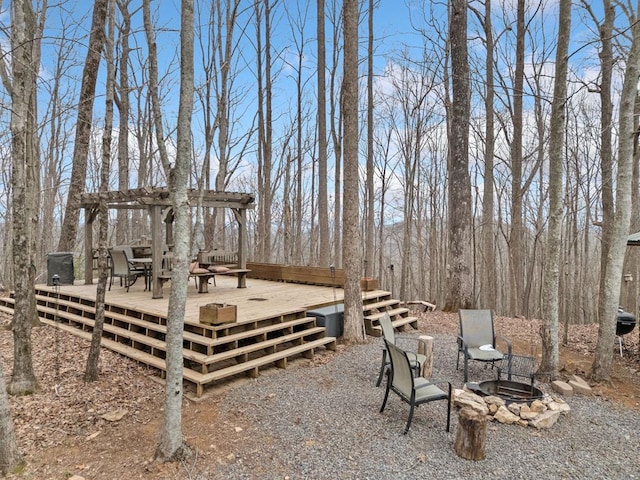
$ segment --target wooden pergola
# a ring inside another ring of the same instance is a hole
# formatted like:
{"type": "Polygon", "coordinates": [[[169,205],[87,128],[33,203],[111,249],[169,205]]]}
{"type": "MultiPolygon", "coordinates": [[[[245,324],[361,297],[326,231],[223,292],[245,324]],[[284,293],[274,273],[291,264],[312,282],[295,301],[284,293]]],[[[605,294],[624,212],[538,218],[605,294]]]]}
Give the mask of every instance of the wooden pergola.
{"type": "MultiPolygon", "coordinates": [[[[112,191],[104,193],[87,193],[81,194],[81,206],[84,210],[85,222],[85,284],[93,284],[93,224],[97,216],[101,200],[107,203],[107,209],[145,209],[149,212],[151,223],[151,245],[153,298],[162,298],[162,268],[163,244],[171,243],[172,235],[171,222],[167,221],[172,214],[173,209],[168,188],[164,187],[146,187],[124,191],[112,191]],[[163,222],[167,225],[165,235],[163,239],[163,222]]],[[[255,208],[254,195],[247,193],[224,192],[209,190],[202,191],[190,190],[188,195],[190,204],[194,207],[221,208],[228,208],[232,210],[238,225],[238,267],[246,270],[247,250],[246,210],[255,208]]]]}

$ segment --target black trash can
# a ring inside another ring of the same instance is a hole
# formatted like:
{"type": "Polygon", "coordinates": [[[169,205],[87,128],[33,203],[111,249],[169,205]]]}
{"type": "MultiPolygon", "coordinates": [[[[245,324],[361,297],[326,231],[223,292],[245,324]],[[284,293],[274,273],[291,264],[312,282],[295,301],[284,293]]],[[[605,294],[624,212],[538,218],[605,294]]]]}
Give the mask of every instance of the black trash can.
{"type": "Polygon", "coordinates": [[[56,252],[47,254],[47,285],[53,285],[53,276],[58,275],[60,285],[73,285],[75,279],[74,275],[73,252],[56,252]]]}

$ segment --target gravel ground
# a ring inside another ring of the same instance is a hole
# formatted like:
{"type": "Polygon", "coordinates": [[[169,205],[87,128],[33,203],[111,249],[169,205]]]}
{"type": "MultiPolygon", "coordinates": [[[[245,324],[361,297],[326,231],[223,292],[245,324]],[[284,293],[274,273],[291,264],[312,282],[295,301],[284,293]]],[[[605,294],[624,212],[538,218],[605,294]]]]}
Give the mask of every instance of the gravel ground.
{"type": "MultiPolygon", "coordinates": [[[[457,410],[452,408],[451,432],[445,432],[446,402],[434,402],[417,408],[409,434],[403,435],[409,407],[392,394],[384,412],[379,413],[385,387],[375,388],[381,354],[381,340],[375,339],[366,344],[346,348],[326,362],[264,376],[228,391],[218,406],[227,426],[235,426],[235,437],[229,441],[244,446],[215,470],[215,478],[250,479],[399,479],[435,478],[514,479],[640,479],[640,413],[613,405],[601,398],[572,397],[568,399],[572,411],[548,431],[493,423],[487,429],[486,460],[474,462],[458,458],[453,449],[457,424],[457,410]]],[[[462,372],[455,369],[456,339],[449,335],[434,335],[434,377],[452,380],[454,388],[462,386],[462,372]]],[[[493,379],[493,374],[475,361],[470,366],[470,380],[493,379]]]]}

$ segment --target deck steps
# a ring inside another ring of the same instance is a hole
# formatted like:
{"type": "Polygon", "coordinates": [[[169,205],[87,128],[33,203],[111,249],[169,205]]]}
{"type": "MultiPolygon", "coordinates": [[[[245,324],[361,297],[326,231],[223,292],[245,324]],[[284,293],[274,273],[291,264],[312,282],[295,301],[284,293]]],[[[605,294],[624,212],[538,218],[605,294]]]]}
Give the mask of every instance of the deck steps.
{"type": "MultiPolygon", "coordinates": [[[[206,385],[243,373],[252,376],[257,376],[260,368],[272,366],[285,368],[289,359],[301,356],[311,358],[319,347],[335,350],[336,338],[325,336],[325,328],[317,326],[314,317],[306,317],[304,310],[297,310],[262,319],[219,325],[208,325],[186,319],[183,335],[184,379],[195,385],[196,396],[201,396],[206,385]]],[[[102,346],[159,370],[163,377],[166,371],[166,317],[132,308],[106,303],[105,307],[102,346]]],[[[52,295],[48,290],[36,289],[37,310],[42,321],[90,341],[95,321],[95,301],[73,295],[52,295]]],[[[13,315],[14,297],[0,297],[0,311],[13,315]]]]}
{"type": "Polygon", "coordinates": [[[417,318],[410,315],[410,309],[400,306],[400,301],[396,299],[391,299],[391,294],[387,292],[387,295],[379,295],[373,294],[367,299],[363,299],[363,309],[365,326],[365,330],[368,335],[376,337],[380,337],[382,333],[379,320],[385,313],[389,315],[395,329],[402,330],[408,326],[418,330],[417,318]]]}

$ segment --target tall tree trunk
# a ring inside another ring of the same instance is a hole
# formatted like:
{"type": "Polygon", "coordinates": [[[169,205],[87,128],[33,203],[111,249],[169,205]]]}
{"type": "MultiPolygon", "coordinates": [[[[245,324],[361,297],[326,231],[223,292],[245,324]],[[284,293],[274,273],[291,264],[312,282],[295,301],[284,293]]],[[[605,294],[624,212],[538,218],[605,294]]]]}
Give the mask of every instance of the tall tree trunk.
{"type": "Polygon", "coordinates": [[[542,346],[542,358],[540,371],[556,376],[559,362],[558,328],[560,252],[563,204],[563,165],[567,91],[568,49],[571,24],[571,0],[559,0],[559,24],[556,54],[556,67],[550,126],[549,151],[549,219],[546,243],[542,299],[542,318],[543,324],[541,328],[542,346]]]}
{"type": "Polygon", "coordinates": [[[194,7],[193,0],[182,0],[180,39],[180,93],[177,128],[176,157],[175,166],[172,176],[174,183],[171,198],[175,216],[175,261],[168,307],[166,345],[166,380],[164,422],[159,445],[156,452],[156,456],[166,461],[173,461],[181,459],[189,452],[182,439],[183,364],[183,332],[187,292],[190,245],[190,208],[187,191],[191,164],[191,123],[194,95],[194,7]]]}
{"type": "Polygon", "coordinates": [[[108,6],[109,16],[109,33],[106,37],[105,56],[107,70],[105,108],[105,118],[102,145],[100,180],[99,190],[102,194],[98,209],[99,226],[98,245],[98,282],[96,290],[96,299],[95,306],[96,310],[91,342],[84,375],[84,381],[89,382],[98,380],[98,367],[105,312],[105,298],[108,273],[107,251],[108,229],[109,220],[106,199],[106,194],[109,188],[109,179],[111,155],[115,86],[114,49],[115,13],[114,2],[108,6]]]}
{"type": "Polygon", "coordinates": [[[343,7],[344,60],[344,74],[342,91],[344,131],[344,167],[343,254],[345,282],[344,295],[344,341],[355,343],[363,342],[365,338],[360,281],[361,277],[362,259],[359,225],[358,144],[359,133],[358,126],[358,0],[344,0],[343,7]]]}
{"type": "Polygon", "coordinates": [[[471,307],[474,302],[472,277],[470,269],[471,249],[472,240],[471,189],[468,160],[470,98],[469,71],[467,45],[467,0],[452,0],[450,12],[450,26],[452,98],[449,146],[450,153],[448,166],[449,178],[448,203],[448,227],[449,267],[447,273],[447,289],[444,310],[451,311],[471,307]]]}
{"type": "Polygon", "coordinates": [[[491,18],[491,0],[485,0],[484,30],[486,37],[486,60],[485,64],[486,76],[485,117],[486,115],[485,137],[484,174],[482,222],[482,299],[484,307],[496,309],[497,296],[497,280],[494,235],[494,162],[495,144],[494,121],[494,49],[493,28],[491,18]]]}
{"type": "Polygon", "coordinates": [[[0,361],[0,475],[4,475],[11,472],[21,465],[22,457],[17,445],[14,424],[11,414],[10,405],[5,382],[2,361],[0,361]]]}
{"type": "Polygon", "coordinates": [[[373,65],[374,43],[374,24],[373,20],[375,3],[374,0],[369,0],[368,9],[368,34],[367,57],[367,151],[366,174],[365,245],[365,255],[364,272],[367,277],[373,275],[374,269],[374,242],[375,236],[374,187],[374,162],[373,157],[374,153],[373,148],[374,122],[373,65]]]}
{"type": "Polygon", "coordinates": [[[317,39],[318,45],[317,86],[317,104],[318,110],[317,114],[318,134],[318,212],[319,234],[319,266],[328,267],[330,263],[330,249],[328,205],[327,147],[326,102],[326,55],[325,12],[324,0],[317,0],[317,39]]]}
{"type": "Polygon", "coordinates": [[[619,304],[623,263],[630,223],[631,209],[631,184],[633,169],[633,158],[635,138],[634,121],[634,111],[638,77],[640,73],[640,24],[637,17],[640,10],[640,0],[636,7],[635,17],[630,19],[632,26],[632,45],[627,60],[619,111],[619,130],[615,212],[611,233],[604,284],[603,306],[598,309],[604,313],[599,320],[598,338],[592,370],[592,380],[597,381],[606,381],[610,379],[617,317],[616,312],[619,304]]]}
{"type": "Polygon", "coordinates": [[[523,95],[525,56],[525,0],[518,0],[517,7],[516,58],[513,93],[513,132],[511,146],[512,199],[511,206],[511,228],[509,246],[510,294],[510,312],[513,316],[522,314],[522,297],[524,289],[524,278],[525,264],[522,260],[526,258],[524,248],[522,166],[523,158],[522,146],[523,130],[523,95]]]}
{"type": "Polygon", "coordinates": [[[58,245],[58,252],[73,251],[77,233],[80,207],[79,202],[79,196],[85,189],[86,172],[91,130],[95,90],[102,50],[105,42],[105,30],[108,0],[95,0],[89,43],[82,76],[82,81],[77,113],[75,142],[72,160],[72,169],[65,213],[58,245]]]}
{"type": "MultiPolygon", "coordinates": [[[[117,1],[122,18],[122,26],[120,30],[120,41],[121,51],[119,65],[119,92],[117,105],[119,112],[118,147],[118,190],[125,191],[130,189],[129,140],[129,119],[130,115],[129,86],[129,38],[131,26],[131,16],[128,9],[131,0],[117,1]]],[[[125,244],[134,238],[135,233],[139,236],[141,232],[132,232],[131,227],[129,209],[117,209],[116,242],[120,245],[125,244]]]]}
{"type": "Polygon", "coordinates": [[[36,18],[30,2],[17,1],[13,4],[11,37],[12,51],[11,61],[12,71],[11,99],[12,103],[10,127],[12,138],[11,152],[12,156],[13,222],[13,264],[15,280],[15,305],[13,321],[14,356],[12,381],[9,386],[9,392],[15,395],[24,395],[33,393],[38,388],[33,366],[31,344],[31,327],[38,321],[34,289],[35,279],[34,245],[37,220],[37,211],[35,207],[39,193],[39,159],[33,157],[35,152],[33,147],[37,134],[34,113],[30,108],[36,105],[36,84],[37,72],[34,68],[34,46],[36,30],[36,18]]]}

